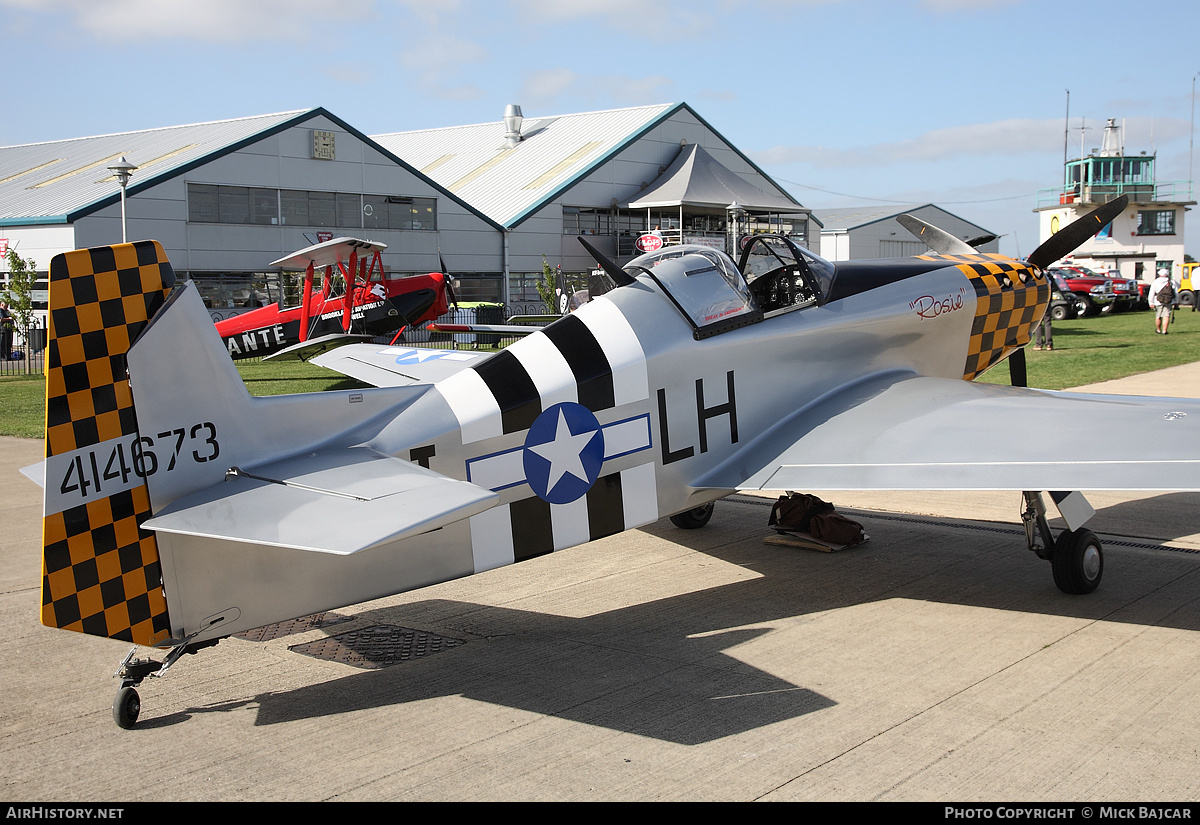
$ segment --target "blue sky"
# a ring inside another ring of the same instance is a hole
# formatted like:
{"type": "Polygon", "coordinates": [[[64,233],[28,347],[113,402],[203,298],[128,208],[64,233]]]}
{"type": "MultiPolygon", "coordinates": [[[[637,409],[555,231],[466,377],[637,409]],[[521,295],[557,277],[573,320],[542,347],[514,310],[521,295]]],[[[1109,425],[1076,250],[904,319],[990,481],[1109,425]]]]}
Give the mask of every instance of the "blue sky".
{"type": "MultiPolygon", "coordinates": [[[[809,208],[930,201],[1002,235],[1001,250],[1026,255],[1037,245],[1036,191],[1061,182],[1067,90],[1070,94],[1071,155],[1092,148],[1109,116],[1124,124],[1126,150],[1157,153],[1159,181],[1191,178],[1192,94],[1200,63],[1200,3],[1178,0],[1130,2],[1057,0],[641,0],[192,0],[0,0],[8,83],[0,146],[118,132],[323,106],[368,134],[499,120],[507,103],[519,103],[527,117],[665,102],[686,102],[809,208]]],[[[1188,215],[1188,237],[1200,240],[1200,211],[1188,215]]]]}

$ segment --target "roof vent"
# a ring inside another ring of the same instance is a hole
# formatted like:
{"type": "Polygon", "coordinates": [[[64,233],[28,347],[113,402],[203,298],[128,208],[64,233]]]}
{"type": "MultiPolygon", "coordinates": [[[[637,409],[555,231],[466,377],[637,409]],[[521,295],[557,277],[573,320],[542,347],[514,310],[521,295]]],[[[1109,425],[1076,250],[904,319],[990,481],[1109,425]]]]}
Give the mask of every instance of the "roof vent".
{"type": "Polygon", "coordinates": [[[505,140],[509,148],[515,147],[522,139],[520,132],[523,121],[523,117],[521,107],[515,104],[509,104],[506,108],[504,117],[505,133],[505,140]]]}

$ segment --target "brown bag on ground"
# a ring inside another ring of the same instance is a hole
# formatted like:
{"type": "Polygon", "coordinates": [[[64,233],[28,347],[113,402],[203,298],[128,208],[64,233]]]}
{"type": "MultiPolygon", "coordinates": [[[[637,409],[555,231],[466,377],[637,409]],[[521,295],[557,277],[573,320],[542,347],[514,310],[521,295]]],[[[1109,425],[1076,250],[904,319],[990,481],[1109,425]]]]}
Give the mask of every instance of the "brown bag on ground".
{"type": "Polygon", "coordinates": [[[816,514],[832,512],[835,508],[832,504],[824,501],[813,495],[796,493],[792,492],[780,497],[772,508],[768,526],[781,530],[798,530],[807,533],[810,529],[810,521],[816,514]]]}
{"type": "Polygon", "coordinates": [[[863,540],[864,532],[862,525],[836,512],[829,512],[816,515],[811,519],[809,532],[816,538],[831,544],[844,545],[855,544],[863,540]]]}

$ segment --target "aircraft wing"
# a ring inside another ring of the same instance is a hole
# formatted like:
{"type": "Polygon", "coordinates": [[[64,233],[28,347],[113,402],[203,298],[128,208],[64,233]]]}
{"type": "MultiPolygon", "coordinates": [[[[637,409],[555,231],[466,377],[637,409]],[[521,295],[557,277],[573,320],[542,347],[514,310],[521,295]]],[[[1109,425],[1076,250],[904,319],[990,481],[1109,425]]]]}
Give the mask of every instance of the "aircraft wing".
{"type": "Polygon", "coordinates": [[[349,555],[385,542],[425,533],[491,508],[500,500],[498,494],[468,482],[452,479],[407,461],[381,454],[364,446],[320,451],[228,474],[223,482],[174,501],[142,526],[158,531],[344,555],[349,555]]]}
{"type": "Polygon", "coordinates": [[[527,335],[542,329],[545,325],[512,325],[439,323],[432,322],[425,327],[430,331],[445,333],[492,333],[511,336],[520,336],[527,335]]]}
{"type": "Polygon", "coordinates": [[[316,356],[334,349],[356,343],[364,343],[370,341],[374,336],[340,333],[332,333],[294,344],[277,352],[263,357],[262,361],[312,361],[316,356]]]}
{"type": "Polygon", "coordinates": [[[305,270],[310,263],[317,267],[335,265],[348,260],[352,252],[362,256],[387,249],[387,244],[348,237],[339,237],[331,240],[306,247],[289,255],[272,262],[269,266],[281,268],[288,271],[305,270]]]}
{"type": "Polygon", "coordinates": [[[1200,400],[1067,393],[917,376],[910,372],[892,372],[846,387],[818,399],[759,437],[696,486],[732,489],[919,490],[1200,490],[1200,400]],[[1081,421],[1102,428],[1111,438],[1092,441],[1084,449],[1062,437],[1081,421]]]}
{"type": "Polygon", "coordinates": [[[361,344],[352,344],[329,351],[311,359],[311,363],[327,368],[377,387],[401,386],[418,383],[433,383],[478,363],[489,354],[479,352],[361,344]]]}

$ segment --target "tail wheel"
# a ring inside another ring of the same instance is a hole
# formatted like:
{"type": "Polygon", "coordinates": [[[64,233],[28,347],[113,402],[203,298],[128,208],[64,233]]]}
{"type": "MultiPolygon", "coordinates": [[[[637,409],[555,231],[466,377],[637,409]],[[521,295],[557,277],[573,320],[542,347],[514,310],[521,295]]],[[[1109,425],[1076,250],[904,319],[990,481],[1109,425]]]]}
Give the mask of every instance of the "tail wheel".
{"type": "Polygon", "coordinates": [[[714,510],[714,504],[710,502],[702,506],[670,517],[671,522],[677,527],[684,529],[697,529],[705,526],[710,520],[714,510]]]}
{"type": "Polygon", "coordinates": [[[1074,531],[1065,531],[1057,538],[1051,558],[1052,567],[1055,584],[1065,593],[1074,594],[1085,594],[1093,592],[1100,583],[1103,573],[1103,553],[1100,541],[1091,531],[1082,528],[1074,531]]]}

